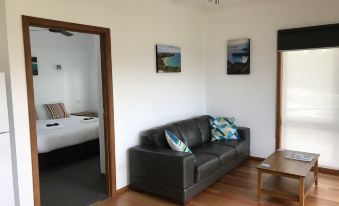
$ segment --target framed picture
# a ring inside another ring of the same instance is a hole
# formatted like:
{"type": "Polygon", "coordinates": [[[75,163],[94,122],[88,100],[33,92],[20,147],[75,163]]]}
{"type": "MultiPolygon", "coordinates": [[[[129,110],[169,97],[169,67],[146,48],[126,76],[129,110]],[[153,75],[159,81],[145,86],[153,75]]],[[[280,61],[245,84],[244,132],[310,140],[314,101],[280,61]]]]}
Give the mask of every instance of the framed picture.
{"type": "Polygon", "coordinates": [[[33,57],[31,58],[32,62],[32,67],[33,75],[38,75],[38,70],[37,57],[33,57]]]}
{"type": "Polygon", "coordinates": [[[231,75],[238,74],[250,74],[250,39],[248,38],[249,39],[245,39],[229,40],[227,43],[227,74],[231,75]]]}
{"type": "Polygon", "coordinates": [[[180,72],[181,72],[181,50],[180,48],[175,46],[161,45],[156,45],[156,69],[157,73],[180,72]]]}

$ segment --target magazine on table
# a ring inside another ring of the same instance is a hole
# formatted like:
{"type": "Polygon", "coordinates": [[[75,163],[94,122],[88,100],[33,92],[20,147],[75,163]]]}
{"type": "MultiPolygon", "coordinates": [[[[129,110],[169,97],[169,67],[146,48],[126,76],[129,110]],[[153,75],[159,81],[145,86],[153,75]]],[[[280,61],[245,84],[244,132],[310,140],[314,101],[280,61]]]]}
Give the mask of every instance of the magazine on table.
{"type": "Polygon", "coordinates": [[[285,158],[290,159],[301,161],[310,162],[313,160],[314,156],[298,152],[287,152],[289,153],[285,154],[285,158]]]}

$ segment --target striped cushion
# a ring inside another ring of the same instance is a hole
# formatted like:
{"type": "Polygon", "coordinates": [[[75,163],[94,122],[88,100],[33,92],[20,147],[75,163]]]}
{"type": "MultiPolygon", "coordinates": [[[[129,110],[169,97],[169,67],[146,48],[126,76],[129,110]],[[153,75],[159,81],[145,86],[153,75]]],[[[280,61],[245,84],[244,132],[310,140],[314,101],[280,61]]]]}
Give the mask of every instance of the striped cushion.
{"type": "Polygon", "coordinates": [[[174,150],[183,152],[192,153],[190,149],[178,138],[171,132],[167,130],[165,130],[166,139],[170,147],[174,150]]]}
{"type": "Polygon", "coordinates": [[[44,104],[44,106],[47,112],[50,119],[56,119],[65,118],[69,117],[69,114],[67,112],[63,103],[58,103],[56,104],[44,104]]]}

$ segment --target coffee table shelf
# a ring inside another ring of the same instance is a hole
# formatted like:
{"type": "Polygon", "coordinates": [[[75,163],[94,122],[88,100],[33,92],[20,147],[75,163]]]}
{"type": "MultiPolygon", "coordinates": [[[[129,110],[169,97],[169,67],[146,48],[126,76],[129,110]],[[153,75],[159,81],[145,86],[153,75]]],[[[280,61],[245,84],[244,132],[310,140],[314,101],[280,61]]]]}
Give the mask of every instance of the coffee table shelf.
{"type": "MultiPolygon", "coordinates": [[[[263,183],[262,192],[263,193],[268,194],[274,196],[280,197],[281,198],[290,199],[293,201],[299,201],[300,189],[300,184],[299,179],[295,179],[288,177],[273,175],[272,175],[263,183]]],[[[305,196],[312,187],[315,181],[315,176],[313,172],[309,172],[309,173],[305,178],[304,186],[305,188],[305,196]]]]}

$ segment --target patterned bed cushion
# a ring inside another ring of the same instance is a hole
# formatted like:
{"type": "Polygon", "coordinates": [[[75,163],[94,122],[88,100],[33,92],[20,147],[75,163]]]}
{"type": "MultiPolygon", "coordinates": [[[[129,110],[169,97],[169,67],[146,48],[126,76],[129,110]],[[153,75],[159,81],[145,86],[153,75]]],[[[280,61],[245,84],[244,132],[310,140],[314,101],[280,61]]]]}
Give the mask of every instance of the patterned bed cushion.
{"type": "Polygon", "coordinates": [[[57,103],[55,104],[44,104],[44,106],[48,115],[50,119],[56,119],[65,118],[69,117],[69,114],[67,112],[63,103],[57,103]]]}

